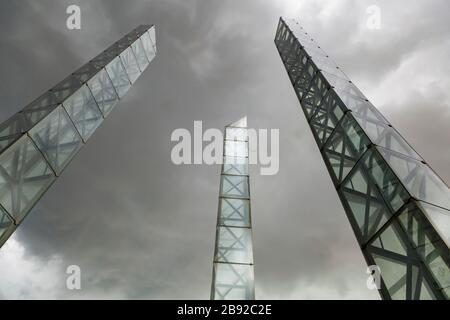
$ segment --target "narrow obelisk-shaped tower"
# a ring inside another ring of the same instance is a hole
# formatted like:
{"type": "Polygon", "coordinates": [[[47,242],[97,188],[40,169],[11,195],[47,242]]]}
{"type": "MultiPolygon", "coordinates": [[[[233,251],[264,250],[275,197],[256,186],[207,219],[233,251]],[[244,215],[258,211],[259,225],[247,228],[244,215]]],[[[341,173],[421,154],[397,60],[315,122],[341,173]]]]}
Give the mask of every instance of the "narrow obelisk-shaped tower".
{"type": "Polygon", "coordinates": [[[247,121],[245,117],[225,127],[223,161],[221,173],[218,215],[216,233],[216,240],[214,256],[211,295],[211,299],[218,300],[228,300],[232,299],[251,300],[255,299],[252,240],[248,159],[249,154],[247,121]]]}

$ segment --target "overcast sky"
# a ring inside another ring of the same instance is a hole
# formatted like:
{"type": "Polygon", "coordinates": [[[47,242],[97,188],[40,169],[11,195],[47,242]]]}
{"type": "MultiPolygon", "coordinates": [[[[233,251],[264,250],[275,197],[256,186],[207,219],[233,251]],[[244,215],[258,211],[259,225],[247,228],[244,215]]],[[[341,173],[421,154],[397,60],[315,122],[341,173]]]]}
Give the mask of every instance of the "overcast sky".
{"type": "Polygon", "coordinates": [[[204,128],[221,128],[247,114],[250,128],[280,128],[280,170],[276,176],[260,176],[258,167],[251,168],[251,181],[256,297],[262,299],[379,299],[378,292],[366,289],[366,265],[273,42],[279,16],[298,18],[302,25],[341,67],[353,81],[445,180],[450,183],[450,60],[449,1],[279,0],[199,0],[121,1],[1,0],[0,5],[0,93],[1,97],[0,122],[4,120],[141,23],[156,24],[158,56],[22,224],[0,252],[0,298],[65,298],[209,299],[219,186],[219,166],[175,166],[170,159],[172,131],[177,128],[193,129],[193,120],[202,120],[204,128]],[[66,6],[77,3],[81,8],[82,30],[66,30],[66,6]],[[79,265],[82,273],[82,290],[66,290],[66,267],[73,264],[79,265]],[[381,29],[368,30],[366,8],[374,4],[381,8],[381,29]]]}

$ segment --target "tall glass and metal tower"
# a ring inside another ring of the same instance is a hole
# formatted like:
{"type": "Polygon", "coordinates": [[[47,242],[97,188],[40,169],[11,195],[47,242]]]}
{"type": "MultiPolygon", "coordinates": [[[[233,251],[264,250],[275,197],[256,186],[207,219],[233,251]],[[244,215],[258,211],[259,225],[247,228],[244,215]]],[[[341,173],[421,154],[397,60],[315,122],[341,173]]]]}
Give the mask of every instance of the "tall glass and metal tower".
{"type": "Polygon", "coordinates": [[[379,291],[383,299],[450,299],[450,192],[448,187],[430,167],[380,113],[295,20],[280,19],[275,38],[275,43],[333,182],[368,265],[377,265],[381,272],[381,286],[379,291]]]}
{"type": "Polygon", "coordinates": [[[38,201],[93,133],[150,63],[156,55],[155,27],[151,25],[141,25],[132,31],[80,68],[0,125],[0,247],[2,246],[38,201]]]}
{"type": "Polygon", "coordinates": [[[248,160],[249,156],[247,118],[243,118],[225,127],[224,150],[223,163],[221,173],[219,201],[215,248],[213,266],[213,273],[211,293],[211,299],[220,300],[251,300],[255,299],[254,288],[254,277],[252,243],[251,217],[248,160]]]}

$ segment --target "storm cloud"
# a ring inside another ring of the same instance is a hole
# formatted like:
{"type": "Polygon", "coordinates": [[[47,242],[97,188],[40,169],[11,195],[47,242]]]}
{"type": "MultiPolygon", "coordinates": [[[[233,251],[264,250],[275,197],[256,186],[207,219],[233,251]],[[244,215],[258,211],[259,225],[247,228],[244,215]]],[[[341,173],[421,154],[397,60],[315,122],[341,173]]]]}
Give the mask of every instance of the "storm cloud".
{"type": "Polygon", "coordinates": [[[257,166],[251,168],[251,185],[256,296],[260,299],[379,299],[378,292],[366,289],[366,265],[273,42],[279,16],[298,18],[303,26],[417,150],[446,181],[450,181],[450,94],[450,64],[448,57],[450,42],[449,2],[444,0],[423,1],[307,0],[303,1],[225,0],[94,1],[56,0],[23,1],[3,0],[0,5],[1,122],[139,24],[156,24],[158,56],[29,215],[0,252],[0,298],[64,298],[209,299],[219,186],[219,166],[175,166],[170,160],[172,130],[179,128],[193,129],[194,120],[202,120],[204,128],[221,128],[246,114],[250,128],[280,128],[280,170],[276,176],[260,176],[257,166]],[[66,267],[72,264],[80,265],[82,275],[82,290],[66,290],[66,267]],[[67,7],[72,3],[81,7],[81,30],[68,30],[65,25],[67,7]],[[381,29],[372,31],[366,27],[367,7],[375,4],[381,8],[381,29]]]}

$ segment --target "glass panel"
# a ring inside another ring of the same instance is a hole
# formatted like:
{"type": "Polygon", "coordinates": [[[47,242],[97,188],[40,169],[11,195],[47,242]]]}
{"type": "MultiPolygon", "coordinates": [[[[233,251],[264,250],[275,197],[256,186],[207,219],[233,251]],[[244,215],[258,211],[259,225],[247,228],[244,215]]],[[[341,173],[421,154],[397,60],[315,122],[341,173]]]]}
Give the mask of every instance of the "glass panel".
{"type": "Polygon", "coordinates": [[[393,300],[406,300],[406,264],[383,257],[374,255],[374,259],[381,272],[381,276],[388,290],[390,295],[393,300]]]}
{"type": "Polygon", "coordinates": [[[247,198],[249,197],[248,180],[248,176],[239,176],[225,175],[221,175],[221,195],[231,197],[240,197],[247,198]]]}
{"type": "Polygon", "coordinates": [[[103,119],[102,115],[89,89],[85,84],[80,89],[67,99],[63,104],[64,107],[84,141],[87,141],[92,134],[101,123],[103,119]]]}
{"type": "Polygon", "coordinates": [[[55,175],[41,154],[36,148],[30,138],[23,136],[0,156],[0,203],[15,220],[17,224],[29,211],[55,179],[55,175]]]}
{"type": "Polygon", "coordinates": [[[224,129],[226,130],[225,135],[226,140],[249,141],[248,140],[248,129],[244,128],[243,128],[228,127],[224,129]]]}
{"type": "Polygon", "coordinates": [[[97,74],[101,69],[101,68],[92,63],[88,63],[86,64],[76,71],[75,70],[74,76],[77,80],[83,83],[87,81],[97,74]]]}
{"type": "Polygon", "coordinates": [[[251,232],[249,228],[221,226],[219,226],[218,229],[217,250],[215,258],[215,262],[242,263],[250,264],[253,263],[252,253],[251,232]]]}
{"type": "Polygon", "coordinates": [[[225,156],[224,158],[223,173],[222,171],[223,174],[232,175],[248,175],[248,158],[242,157],[225,156]]]}
{"type": "Polygon", "coordinates": [[[38,147],[57,174],[59,174],[82,146],[82,140],[73,124],[62,107],[58,107],[28,132],[38,147]]]}
{"type": "Polygon", "coordinates": [[[308,120],[309,118],[310,120],[317,110],[320,103],[324,97],[327,93],[329,89],[323,77],[320,73],[317,73],[312,81],[310,86],[307,92],[303,97],[301,101],[302,106],[306,112],[308,120]]]}
{"type": "Polygon", "coordinates": [[[123,50],[127,48],[127,45],[122,44],[118,42],[116,42],[106,49],[106,51],[110,54],[114,54],[112,55],[118,56],[123,50]]]}
{"type": "Polygon", "coordinates": [[[450,299],[450,287],[448,288],[447,288],[443,290],[443,293],[446,298],[446,299],[450,299]]]}
{"type": "Polygon", "coordinates": [[[325,56],[318,56],[314,58],[314,62],[316,65],[320,70],[325,72],[325,75],[330,74],[332,74],[340,78],[349,80],[348,79],[347,77],[338,67],[329,57],[325,56]]]}
{"type": "Polygon", "coordinates": [[[395,212],[411,197],[383,158],[378,153],[375,148],[372,148],[366,155],[363,163],[364,169],[369,173],[371,178],[377,186],[387,204],[389,204],[393,212],[395,212]]]}
{"type": "Polygon", "coordinates": [[[131,45],[138,37],[131,32],[131,33],[126,35],[118,41],[118,44],[124,49],[125,49],[131,45]]]}
{"type": "MultiPolygon", "coordinates": [[[[291,75],[290,70],[295,64],[300,55],[302,55],[304,51],[302,49],[298,41],[295,41],[288,51],[287,54],[285,61],[285,65],[289,75],[291,75]]],[[[293,79],[291,76],[291,80],[293,79]]]]}
{"type": "Polygon", "coordinates": [[[369,249],[374,252],[373,257],[376,264],[380,269],[382,279],[387,288],[392,299],[397,300],[405,300],[407,297],[406,287],[407,283],[407,268],[406,247],[399,232],[398,227],[391,224],[386,230],[382,232],[380,236],[372,243],[373,249],[369,249]]]}
{"type": "Polygon", "coordinates": [[[55,95],[50,91],[48,91],[42,95],[38,98],[25,107],[22,111],[24,117],[26,121],[27,129],[33,126],[47,115],[56,108],[57,104],[57,99],[55,95]]]}
{"type": "Polygon", "coordinates": [[[2,239],[3,236],[7,234],[10,229],[10,228],[14,228],[13,223],[13,222],[0,206],[0,244],[1,246],[6,239],[2,239]]]}
{"type": "Polygon", "coordinates": [[[104,67],[118,56],[113,52],[109,50],[105,50],[97,56],[92,60],[89,62],[95,65],[97,67],[102,68],[104,67]]]}
{"type": "Polygon", "coordinates": [[[0,153],[11,144],[15,141],[21,137],[23,132],[27,131],[27,126],[25,125],[25,121],[21,113],[17,113],[6,121],[0,124],[0,153]]]}
{"type": "Polygon", "coordinates": [[[380,123],[384,123],[386,125],[390,124],[388,122],[380,112],[368,101],[353,97],[353,96],[346,95],[346,96],[340,98],[348,109],[352,110],[353,114],[358,114],[359,118],[363,120],[372,121],[380,123]],[[341,99],[344,98],[345,100],[341,99]]]}
{"type": "Polygon", "coordinates": [[[246,130],[247,122],[247,117],[245,116],[234,122],[228,125],[227,127],[241,128],[245,128],[246,130]]]}
{"type": "Polygon", "coordinates": [[[440,232],[441,236],[448,232],[450,212],[446,210],[435,207],[425,203],[420,203],[418,207],[415,203],[408,205],[399,217],[401,223],[408,236],[413,247],[416,248],[425,266],[429,269],[435,280],[442,289],[450,285],[450,261],[448,261],[449,251],[448,247],[443,240],[436,231],[440,232]],[[432,223],[432,224],[424,217],[426,216],[432,223]]]}
{"type": "Polygon", "coordinates": [[[52,88],[51,91],[56,97],[58,104],[62,102],[80,88],[81,84],[77,77],[71,75],[65,79],[52,88]]]}
{"type": "Polygon", "coordinates": [[[226,156],[243,157],[247,157],[248,155],[248,142],[240,141],[233,141],[225,140],[225,151],[224,155],[226,156]]]}
{"type": "Polygon", "coordinates": [[[311,60],[307,60],[306,64],[303,70],[297,78],[294,85],[294,89],[295,89],[300,99],[306,94],[310,86],[312,80],[317,71],[317,69],[313,63],[312,64],[311,60]]]}
{"type": "Polygon", "coordinates": [[[214,263],[214,284],[215,290],[213,293],[212,299],[219,300],[247,300],[254,299],[254,286],[253,265],[245,265],[222,263],[214,263]]]}
{"type": "Polygon", "coordinates": [[[288,73],[291,79],[292,83],[296,83],[295,82],[299,77],[305,68],[308,63],[308,66],[311,62],[309,61],[305,51],[303,49],[299,49],[293,62],[292,65],[288,71],[288,73]]]}
{"type": "Polygon", "coordinates": [[[279,42],[281,38],[282,33],[284,29],[284,24],[282,20],[280,18],[277,28],[276,35],[275,37],[276,43],[280,43],[279,42]]]}
{"type": "Polygon", "coordinates": [[[150,36],[148,32],[147,32],[143,34],[140,39],[141,39],[144,49],[147,55],[148,60],[151,61],[152,61],[156,54],[155,50],[151,41],[150,36]]]}
{"type": "Polygon", "coordinates": [[[313,116],[310,124],[311,128],[320,147],[325,143],[335,128],[337,124],[344,114],[345,108],[340,100],[333,91],[329,91],[325,97],[321,102],[317,108],[313,116]]]}
{"type": "Polygon", "coordinates": [[[107,116],[118,102],[118,97],[114,87],[105,69],[102,69],[99,73],[90,80],[89,80],[87,84],[91,91],[97,104],[105,117],[107,116]]]}
{"type": "Polygon", "coordinates": [[[369,239],[383,226],[392,215],[392,213],[386,205],[376,187],[365,172],[358,167],[343,186],[342,190],[345,200],[350,208],[350,212],[354,218],[360,232],[361,244],[366,244],[369,239]]]}
{"type": "Polygon", "coordinates": [[[389,164],[399,178],[411,194],[416,198],[445,208],[450,209],[450,191],[443,181],[433,172],[429,166],[418,160],[410,158],[398,153],[379,147],[377,147],[380,153],[389,164]]]}
{"type": "Polygon", "coordinates": [[[311,41],[311,39],[306,33],[303,29],[298,23],[298,22],[293,19],[287,19],[285,22],[289,28],[300,41],[305,40],[311,41]]]}
{"type": "Polygon", "coordinates": [[[421,287],[421,290],[419,299],[422,300],[434,300],[436,299],[429,285],[424,280],[421,287]]]}
{"type": "Polygon", "coordinates": [[[399,220],[408,237],[413,248],[424,247],[437,242],[442,241],[438,234],[430,223],[424,216],[429,216],[427,211],[423,210],[423,206],[421,203],[420,207],[415,203],[411,203],[405,207],[405,208],[399,216],[399,220]]]}
{"type": "Polygon", "coordinates": [[[150,36],[151,42],[154,48],[154,49],[156,53],[156,30],[154,26],[152,26],[148,31],[148,32],[150,36]]]}
{"type": "Polygon", "coordinates": [[[132,50],[131,47],[129,47],[121,53],[120,56],[131,83],[134,83],[140,75],[140,71],[136,59],[132,50]]]}
{"type": "Polygon", "coordinates": [[[297,42],[292,33],[288,30],[287,30],[284,35],[283,40],[281,43],[280,50],[280,55],[283,61],[284,62],[285,62],[290,50],[294,47],[296,42],[297,42]]]}
{"type": "Polygon", "coordinates": [[[107,65],[106,69],[119,97],[122,98],[126,93],[130,89],[131,85],[130,81],[121,61],[120,57],[117,57],[107,65]]]}
{"type": "Polygon", "coordinates": [[[250,227],[250,205],[249,200],[240,199],[224,198],[220,198],[219,209],[219,225],[227,226],[246,227],[250,227]]]}
{"type": "Polygon", "coordinates": [[[345,96],[349,96],[354,98],[358,98],[361,100],[366,100],[365,96],[362,93],[350,80],[341,78],[327,72],[323,71],[323,76],[327,79],[328,83],[332,86],[335,92],[340,96],[345,104],[345,96]]]}
{"type": "Polygon", "coordinates": [[[421,158],[402,137],[398,134],[396,130],[388,126],[384,123],[362,117],[357,114],[352,115],[373,143],[377,145],[385,148],[391,150],[396,151],[405,155],[421,160],[421,158]]]}
{"type": "Polygon", "coordinates": [[[378,238],[374,241],[372,245],[391,252],[402,255],[406,256],[406,247],[401,239],[400,235],[399,235],[397,230],[391,225],[384,230],[378,238]]]}
{"type": "Polygon", "coordinates": [[[370,142],[367,138],[362,130],[350,114],[346,114],[342,119],[340,124],[336,128],[334,132],[325,145],[324,149],[325,153],[325,159],[329,160],[336,178],[339,182],[342,181],[360,157],[366,150],[370,142]]]}
{"type": "Polygon", "coordinates": [[[438,231],[442,238],[446,243],[449,248],[450,246],[450,211],[425,203],[421,202],[420,204],[423,209],[423,211],[435,228],[438,231]]]}
{"type": "Polygon", "coordinates": [[[313,59],[314,60],[320,57],[324,57],[328,55],[312,40],[308,41],[305,41],[301,42],[301,43],[305,50],[313,59]]]}
{"type": "Polygon", "coordinates": [[[435,244],[430,244],[432,245],[427,246],[424,254],[425,258],[425,265],[428,267],[437,283],[438,283],[440,288],[445,288],[450,287],[450,269],[448,264],[444,260],[444,258],[448,260],[448,255],[446,256],[440,255],[436,249],[435,244]]]}
{"type": "Polygon", "coordinates": [[[149,62],[143,46],[142,43],[141,39],[137,39],[136,41],[131,44],[132,49],[134,53],[139,66],[140,70],[143,71],[146,69],[149,64],[149,62]]]}

